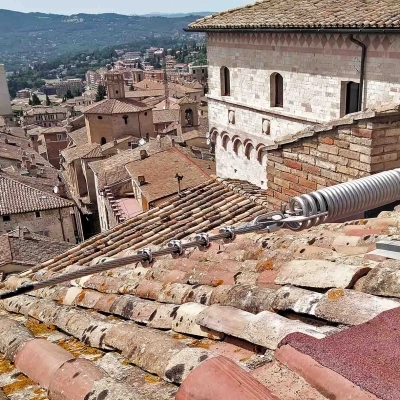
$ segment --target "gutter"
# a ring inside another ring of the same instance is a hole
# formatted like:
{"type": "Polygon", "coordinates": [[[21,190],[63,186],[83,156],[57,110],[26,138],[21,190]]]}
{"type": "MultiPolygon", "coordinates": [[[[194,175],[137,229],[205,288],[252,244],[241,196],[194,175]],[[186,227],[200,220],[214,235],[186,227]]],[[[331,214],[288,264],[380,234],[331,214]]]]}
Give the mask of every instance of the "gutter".
{"type": "Polygon", "coordinates": [[[277,33],[335,33],[358,34],[367,33],[384,34],[400,34],[400,28],[192,28],[184,28],[184,32],[207,32],[214,33],[212,32],[221,33],[233,32],[250,33],[264,32],[277,33]]]}
{"type": "Polygon", "coordinates": [[[364,86],[365,68],[366,53],[367,49],[365,44],[360,41],[356,39],[355,39],[353,34],[350,34],[349,39],[354,43],[361,47],[361,59],[360,78],[360,82],[358,98],[358,111],[362,111],[363,89],[364,86]]]}

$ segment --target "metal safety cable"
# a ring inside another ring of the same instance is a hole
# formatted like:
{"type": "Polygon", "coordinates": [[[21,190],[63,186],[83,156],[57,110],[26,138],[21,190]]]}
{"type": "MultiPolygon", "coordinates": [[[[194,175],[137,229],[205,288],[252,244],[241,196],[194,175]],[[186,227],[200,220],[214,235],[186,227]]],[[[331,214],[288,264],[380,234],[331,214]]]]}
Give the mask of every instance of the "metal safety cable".
{"type": "Polygon", "coordinates": [[[9,298],[54,285],[134,263],[141,262],[146,265],[150,265],[156,257],[171,255],[175,258],[183,256],[186,249],[197,247],[201,250],[207,250],[212,241],[222,240],[231,242],[239,235],[254,232],[261,232],[272,233],[284,227],[294,231],[300,231],[324,223],[355,215],[361,212],[373,209],[400,200],[400,169],[395,169],[349,182],[336,185],[292,198],[288,206],[284,205],[281,211],[268,212],[257,217],[249,224],[237,227],[222,227],[219,234],[213,235],[202,233],[195,235],[194,240],[185,243],[180,240],[171,240],[165,248],[156,251],[146,248],[138,251],[136,255],[116,259],[108,261],[72,272],[67,273],[39,282],[34,282],[20,287],[15,290],[0,294],[0,300],[9,298]]]}

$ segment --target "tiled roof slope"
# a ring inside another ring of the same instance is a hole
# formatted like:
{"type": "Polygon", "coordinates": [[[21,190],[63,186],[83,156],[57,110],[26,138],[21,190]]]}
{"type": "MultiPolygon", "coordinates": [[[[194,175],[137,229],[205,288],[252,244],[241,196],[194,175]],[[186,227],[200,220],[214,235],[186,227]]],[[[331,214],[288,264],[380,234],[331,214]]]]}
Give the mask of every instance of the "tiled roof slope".
{"type": "Polygon", "coordinates": [[[149,142],[134,149],[121,151],[121,152],[109,158],[89,163],[90,168],[92,169],[97,176],[98,181],[97,181],[99,189],[103,189],[105,186],[122,181],[130,178],[125,166],[132,161],[141,160],[140,151],[145,150],[149,156],[151,155],[167,149],[172,146],[172,142],[170,136],[166,136],[158,140],[151,138],[149,142]]]}
{"type": "Polygon", "coordinates": [[[73,247],[75,246],[70,243],[58,241],[44,236],[29,232],[27,228],[18,228],[18,229],[9,233],[0,236],[0,266],[9,263],[19,264],[29,266],[33,266],[46,261],[49,257],[55,257],[73,247]],[[25,234],[29,234],[29,238],[23,235],[25,234]]]}
{"type": "Polygon", "coordinates": [[[121,99],[107,99],[89,106],[84,110],[84,114],[113,114],[136,113],[152,108],[143,103],[136,100],[127,98],[121,99]]]}
{"type": "Polygon", "coordinates": [[[65,149],[61,153],[66,163],[70,163],[75,160],[85,158],[93,158],[102,157],[102,148],[99,144],[95,143],[86,143],[81,145],[65,149]]]}
{"type": "Polygon", "coordinates": [[[0,175],[0,215],[5,215],[53,209],[73,206],[73,203],[70,201],[29,186],[4,175],[0,175]]]}
{"type": "Polygon", "coordinates": [[[200,167],[185,155],[173,147],[169,149],[155,154],[142,160],[133,161],[125,166],[130,176],[137,182],[140,175],[145,177],[146,183],[139,188],[149,202],[164,198],[178,192],[178,186],[176,174],[180,174],[183,178],[180,184],[182,190],[194,186],[202,184],[210,179],[210,174],[205,173],[200,167]]]}
{"type": "Polygon", "coordinates": [[[84,242],[67,252],[39,266],[35,270],[49,266],[57,270],[61,270],[72,264],[86,265],[95,258],[101,256],[113,256],[129,248],[138,249],[149,244],[158,245],[163,244],[172,239],[179,239],[199,231],[209,231],[225,224],[229,225],[242,221],[250,220],[265,211],[263,207],[266,203],[265,190],[258,189],[261,195],[257,198],[253,193],[249,194],[238,185],[227,180],[216,179],[208,181],[202,184],[184,191],[185,195],[181,197],[177,195],[156,207],[129,220],[117,226],[111,230],[100,234],[84,242]]]}
{"type": "Polygon", "coordinates": [[[332,28],[330,29],[347,28],[359,29],[366,28],[383,28],[387,29],[400,27],[400,20],[398,16],[398,2],[390,0],[334,0],[263,0],[247,6],[228,10],[224,12],[200,19],[190,24],[188,29],[196,31],[218,29],[245,29],[264,28],[283,29],[287,28],[292,29],[296,28],[311,29],[332,28]]]}
{"type": "Polygon", "coordinates": [[[67,134],[71,139],[76,146],[78,146],[83,145],[88,143],[87,130],[87,129],[88,128],[84,127],[82,128],[81,128],[71,132],[68,132],[67,134]]]}
{"type": "MultiPolygon", "coordinates": [[[[257,233],[240,236],[232,243],[215,243],[205,252],[198,250],[189,251],[184,258],[160,257],[149,267],[137,264],[94,275],[2,302],[6,319],[0,320],[0,351],[34,382],[49,390],[49,399],[56,399],[62,389],[66,399],[75,399],[72,387],[84,398],[94,399],[91,393],[104,387],[104,380],[108,379],[108,391],[101,394],[103,399],[119,399],[117,392],[130,390],[127,399],[152,399],[145,391],[147,383],[153,381],[160,385],[160,399],[173,399],[176,393],[168,383],[181,385],[175,399],[215,399],[226,400],[234,398],[296,400],[300,399],[321,400],[325,397],[294,372],[274,359],[280,344],[290,333],[303,333],[317,339],[328,338],[333,344],[337,335],[346,336],[353,326],[360,326],[387,310],[398,308],[400,295],[397,262],[367,255],[379,240],[400,240],[400,212],[385,212],[375,219],[323,225],[303,232],[279,231],[275,234],[257,233]],[[84,381],[76,380],[74,385],[69,384],[67,377],[77,376],[85,365],[87,373],[84,381]],[[59,351],[65,337],[77,359],[59,351]],[[132,381],[122,373],[124,364],[134,376],[132,381]],[[41,364],[31,362],[39,353],[43,356],[41,364]],[[47,345],[37,339],[46,335],[51,338],[47,345]],[[67,359],[71,360],[67,371],[60,367],[67,359]],[[136,379],[136,374],[148,373],[148,379],[136,379]],[[242,388],[241,395],[236,397],[239,382],[242,388]],[[120,386],[116,385],[116,376],[121,376],[120,386]],[[92,354],[91,362],[86,362],[87,354],[92,354]],[[105,368],[102,374],[98,372],[98,366],[105,368]],[[49,324],[57,330],[45,329],[49,324]]],[[[78,249],[72,252],[68,270],[79,268],[73,261],[94,263],[135,253],[135,245],[129,245],[117,252],[112,251],[116,238],[115,232],[106,241],[98,239],[95,245],[109,247],[109,257],[83,259],[78,249]]],[[[374,399],[365,389],[349,382],[353,398],[374,399]]],[[[5,286],[10,289],[30,280],[21,276],[8,278],[5,286]]],[[[316,386],[330,398],[344,399],[324,387],[316,386]]],[[[40,279],[52,276],[53,271],[42,270],[35,276],[40,279]]],[[[119,233],[124,235],[124,226],[119,226],[119,233]]],[[[148,224],[144,232],[149,233],[152,226],[148,224]]],[[[48,268],[58,265],[55,259],[48,268]]]]}

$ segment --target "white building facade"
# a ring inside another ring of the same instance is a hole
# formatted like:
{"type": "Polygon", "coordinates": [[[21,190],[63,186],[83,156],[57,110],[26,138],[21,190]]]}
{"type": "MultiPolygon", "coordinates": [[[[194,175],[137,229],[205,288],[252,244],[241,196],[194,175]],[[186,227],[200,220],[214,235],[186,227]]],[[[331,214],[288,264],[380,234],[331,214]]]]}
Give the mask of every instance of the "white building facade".
{"type": "Polygon", "coordinates": [[[8,117],[12,115],[11,103],[10,102],[10,97],[7,84],[6,73],[4,65],[0,64],[0,116],[3,117],[8,117]]]}
{"type": "MultiPolygon", "coordinates": [[[[388,103],[400,103],[400,31],[380,28],[355,29],[358,17],[364,25],[365,17],[360,10],[350,23],[354,28],[332,29],[324,26],[324,20],[319,21],[318,28],[268,28],[275,18],[284,24],[285,18],[292,21],[300,11],[296,9],[296,1],[292,7],[281,9],[274,6],[275,0],[269,0],[197,21],[189,26],[189,30],[207,32],[208,56],[208,86],[209,121],[211,137],[215,144],[218,176],[246,180],[267,189],[266,172],[266,149],[278,138],[294,134],[306,127],[339,119],[347,114],[388,103]],[[244,28],[239,27],[242,20],[244,28]]],[[[365,12],[371,14],[379,2],[385,7],[386,2],[380,1],[373,3],[368,0],[365,12]]],[[[392,10],[388,10],[384,17],[389,20],[392,10]]],[[[344,17],[331,14],[330,18],[340,18],[343,22],[344,17]]],[[[301,21],[310,27],[307,20],[301,21]]]]}

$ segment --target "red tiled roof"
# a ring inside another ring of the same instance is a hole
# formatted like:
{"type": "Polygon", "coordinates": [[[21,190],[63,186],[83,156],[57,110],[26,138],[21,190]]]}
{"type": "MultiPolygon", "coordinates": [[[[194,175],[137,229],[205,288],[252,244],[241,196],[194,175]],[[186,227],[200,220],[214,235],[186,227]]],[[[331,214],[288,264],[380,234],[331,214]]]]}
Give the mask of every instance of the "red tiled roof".
{"type": "Polygon", "coordinates": [[[84,114],[113,114],[136,113],[150,109],[152,108],[143,103],[136,100],[127,98],[121,99],[107,99],[89,106],[84,110],[84,114]]]}
{"type": "Polygon", "coordinates": [[[181,190],[204,183],[210,179],[210,173],[208,175],[191,160],[174,147],[169,149],[152,155],[142,160],[140,159],[127,164],[126,168],[130,176],[137,182],[139,176],[144,176],[147,183],[139,188],[149,202],[161,199],[165,197],[173,195],[178,192],[178,185],[176,175],[178,173],[184,177],[181,183],[181,190]]]}
{"type": "Polygon", "coordinates": [[[75,246],[72,243],[62,242],[30,232],[25,228],[18,228],[18,229],[9,233],[0,236],[0,266],[10,263],[29,266],[33,266],[46,260],[49,256],[54,257],[75,246]],[[29,234],[29,239],[23,234],[29,234]]]}
{"type": "MultiPolygon", "coordinates": [[[[47,333],[49,345],[59,333],[74,341],[77,354],[95,354],[97,360],[87,364],[85,381],[77,380],[75,391],[85,394],[88,387],[104,387],[104,376],[98,373],[97,365],[111,373],[104,399],[115,399],[119,390],[125,393],[131,390],[135,399],[146,399],[147,382],[122,378],[118,387],[113,379],[127,364],[135,376],[142,370],[149,374],[149,380],[158,382],[159,399],[213,399],[217,392],[220,400],[229,400],[242,392],[245,399],[269,398],[281,400],[324,400],[327,392],[341,399],[340,390],[348,383],[347,391],[358,398],[391,400],[398,385],[396,379],[385,382],[395,371],[396,350],[385,352],[382,360],[374,356],[400,339],[394,327],[400,303],[392,298],[400,298],[396,263],[391,260],[371,260],[368,254],[376,242],[397,236],[400,231],[400,213],[384,213],[377,219],[323,225],[303,232],[279,231],[273,234],[259,233],[240,236],[232,243],[215,243],[205,252],[195,249],[176,260],[169,256],[157,258],[150,267],[135,264],[79,279],[70,283],[36,291],[29,296],[22,296],[2,302],[8,319],[0,320],[0,351],[13,361],[16,354],[18,368],[45,388],[49,385],[59,391],[64,390],[67,399],[75,399],[71,387],[49,372],[52,368],[65,374],[49,360],[57,357],[72,357],[53,346],[41,344],[26,327],[30,318],[56,327],[56,331],[47,333]],[[312,358],[303,370],[294,368],[283,352],[285,342],[312,358]],[[45,354],[40,371],[30,363],[37,354],[45,354]],[[30,347],[8,346],[10,340],[21,344],[30,341],[30,347]],[[382,368],[371,376],[369,371],[377,365],[382,368]],[[324,372],[307,375],[309,368],[324,372]],[[177,393],[170,382],[182,386],[177,393]],[[275,357],[292,367],[293,371],[277,361],[275,357]],[[368,369],[357,367],[372,363],[374,367],[368,369]],[[371,295],[372,281],[379,283],[371,295]],[[310,380],[322,394],[305,381],[310,380]],[[208,381],[208,385],[197,385],[202,380],[208,381]],[[123,356],[110,356],[119,351],[123,356]],[[394,309],[385,316],[382,312],[394,309]],[[380,297],[384,290],[387,298],[380,297]]],[[[38,270],[35,277],[42,279],[64,271],[72,271],[87,263],[93,264],[137,253],[134,243],[127,237],[126,226],[136,227],[141,247],[146,245],[146,238],[156,234],[157,228],[151,220],[155,220],[159,210],[155,209],[110,231],[47,263],[47,268],[38,270]],[[138,226],[144,215],[149,216],[145,225],[138,226]],[[125,239],[125,245],[114,246],[125,239]]],[[[182,206],[170,203],[162,220],[164,225],[188,212],[182,206]]],[[[13,288],[29,281],[28,274],[7,279],[6,288],[13,288]]],[[[82,368],[72,359],[69,376],[76,374],[82,368]]],[[[212,209],[210,191],[204,198],[212,209]]],[[[227,205],[229,191],[222,195],[227,205]]],[[[34,333],[42,331],[34,324],[34,333]]]]}
{"type": "Polygon", "coordinates": [[[0,215],[5,215],[52,209],[68,207],[72,207],[73,203],[72,202],[35,188],[19,182],[11,178],[1,174],[0,179],[0,215]]]}
{"type": "Polygon", "coordinates": [[[358,29],[367,28],[371,29],[382,28],[390,29],[400,27],[397,2],[389,0],[333,0],[263,0],[246,6],[232,9],[197,20],[189,25],[189,30],[197,31],[217,29],[249,29],[270,28],[281,29],[292,28],[315,29],[327,28],[332,29],[358,29]]]}

